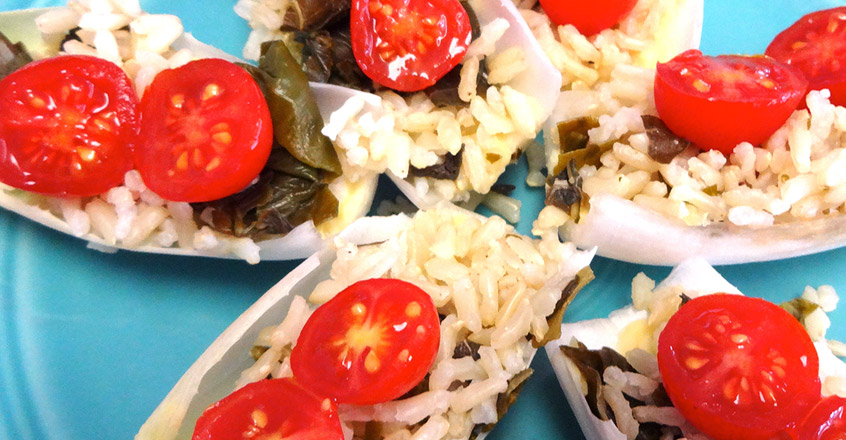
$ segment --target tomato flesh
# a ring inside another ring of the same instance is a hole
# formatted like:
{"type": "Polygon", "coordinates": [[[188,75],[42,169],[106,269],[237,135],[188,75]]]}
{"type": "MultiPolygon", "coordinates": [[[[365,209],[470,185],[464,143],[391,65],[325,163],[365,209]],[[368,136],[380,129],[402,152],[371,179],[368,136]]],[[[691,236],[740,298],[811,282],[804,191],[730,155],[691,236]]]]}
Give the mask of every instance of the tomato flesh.
{"type": "Polygon", "coordinates": [[[134,151],[135,164],[146,185],[161,197],[172,201],[201,202],[219,199],[242,190],[252,182],[262,170],[269,156],[272,145],[272,124],[268,107],[260,88],[249,74],[239,66],[221,59],[200,59],[178,68],[160,72],[144,94],[141,104],[142,121],[141,126],[142,140],[134,151]]]}
{"type": "Polygon", "coordinates": [[[440,338],[439,317],[430,296],[413,284],[393,279],[370,279],[351,285],[315,311],[304,326],[290,357],[291,365],[295,377],[305,386],[320,394],[331,397],[340,403],[373,404],[392,400],[406,393],[424,378],[434,361],[440,338]]]}
{"type": "Polygon", "coordinates": [[[777,35],[767,48],[766,54],[785,63],[795,66],[803,72],[809,81],[811,90],[829,89],[831,93],[831,102],[837,105],[846,105],[846,63],[842,60],[846,59],[846,6],[809,13],[777,35]]]}
{"type": "Polygon", "coordinates": [[[299,385],[293,378],[260,380],[247,385],[207,408],[197,420],[192,439],[197,440],[277,439],[300,440],[340,440],[344,438],[337,412],[336,405],[329,399],[320,397],[299,385]]]}
{"type": "Polygon", "coordinates": [[[138,134],[137,99],[130,80],[119,66],[97,57],[69,55],[51,58],[29,64],[0,80],[0,181],[17,188],[55,196],[91,196],[99,194],[122,183],[125,173],[132,168],[130,149],[138,134]]]}
{"type": "Polygon", "coordinates": [[[836,396],[832,396],[821,400],[805,419],[797,431],[797,440],[841,440],[846,439],[846,399],[836,396]]]}
{"type": "Polygon", "coordinates": [[[798,320],[778,306],[761,299],[725,294],[714,294],[691,299],[673,315],[659,337],[658,362],[664,386],[675,407],[697,428],[714,439],[768,439],[795,425],[819,398],[821,388],[818,376],[819,360],[809,336],[798,320]]]}
{"type": "Polygon", "coordinates": [[[807,89],[807,81],[797,69],[765,56],[748,56],[726,55],[714,57],[703,55],[699,50],[689,50],[664,63],[658,63],[654,87],[655,106],[660,117],[674,133],[687,139],[703,149],[716,149],[727,155],[731,153],[735,146],[744,141],[756,145],[763,143],[777,129],[782,126],[799,104],[807,89]]]}
{"type": "Polygon", "coordinates": [[[356,61],[366,75],[381,85],[400,91],[419,91],[434,84],[456,66],[462,59],[471,41],[472,33],[469,16],[458,0],[353,0],[351,16],[351,35],[352,47],[356,61]]]}
{"type": "Polygon", "coordinates": [[[577,28],[582,35],[591,36],[611,27],[620,22],[636,5],[637,0],[595,0],[591,1],[575,0],[539,0],[543,10],[554,24],[563,25],[571,24],[577,28]]]}

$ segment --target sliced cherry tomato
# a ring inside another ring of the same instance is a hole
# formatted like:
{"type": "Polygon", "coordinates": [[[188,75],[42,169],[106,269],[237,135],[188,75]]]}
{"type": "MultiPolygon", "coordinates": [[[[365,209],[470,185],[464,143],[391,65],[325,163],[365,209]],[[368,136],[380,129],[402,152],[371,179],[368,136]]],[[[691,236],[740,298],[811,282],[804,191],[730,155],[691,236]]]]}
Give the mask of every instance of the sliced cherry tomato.
{"type": "Polygon", "coordinates": [[[247,385],[207,408],[197,420],[192,439],[197,440],[277,439],[300,440],[340,440],[344,438],[337,412],[337,407],[330,399],[320,397],[304,388],[291,378],[260,380],[247,385]]]}
{"type": "Polygon", "coordinates": [[[455,67],[462,59],[471,41],[472,33],[468,14],[458,0],[353,0],[351,16],[351,38],[354,55],[358,64],[367,76],[382,85],[400,91],[418,91],[430,86],[455,67]]]}
{"type": "Polygon", "coordinates": [[[811,90],[829,89],[831,93],[831,102],[838,105],[846,105],[846,44],[846,6],[809,13],[777,35],[767,48],[765,54],[798,68],[803,72],[809,81],[811,90]]]}
{"type": "Polygon", "coordinates": [[[743,439],[750,440],[769,439],[782,430],[795,425],[820,398],[819,359],[809,336],[798,320],[778,306],[761,299],[725,294],[714,294],[691,299],[673,315],[659,337],[658,362],[665,389],[673,404],[695,427],[716,440],[743,439]]]}
{"type": "Polygon", "coordinates": [[[553,23],[560,25],[573,24],[584,36],[591,36],[615,25],[634,8],[638,0],[595,0],[591,1],[577,0],[539,0],[544,11],[553,23]]]}
{"type": "Polygon", "coordinates": [[[440,333],[438,314],[430,296],[419,288],[407,282],[391,279],[370,279],[351,285],[315,311],[304,326],[290,358],[294,376],[304,385],[318,393],[335,398],[340,403],[373,404],[392,400],[408,392],[424,378],[433,363],[439,345],[440,333]]]}
{"type": "Polygon", "coordinates": [[[144,94],[141,104],[141,125],[142,141],[134,151],[135,164],[147,186],[161,197],[173,201],[200,202],[219,199],[242,190],[256,178],[266,163],[272,146],[272,124],[268,107],[261,90],[248,72],[233,63],[220,59],[200,59],[178,68],[160,72],[144,94]]]}
{"type": "Polygon", "coordinates": [[[656,108],[660,117],[674,133],[691,141],[703,149],[718,149],[728,156],[736,145],[744,141],[759,145],[784,123],[798,105],[807,90],[807,81],[797,69],[765,56],[748,56],[726,55],[714,57],[703,55],[699,50],[689,50],[664,63],[659,63],[656,72],[654,94],[656,108]]]}
{"type": "Polygon", "coordinates": [[[836,396],[832,396],[821,400],[805,419],[797,431],[797,436],[798,440],[841,440],[846,439],[846,399],[836,396]]]}
{"type": "Polygon", "coordinates": [[[130,80],[121,68],[106,60],[88,56],[58,56],[29,64],[0,80],[0,181],[21,189],[57,196],[89,196],[99,194],[121,183],[126,172],[132,168],[130,149],[138,134],[137,99],[130,80]]]}

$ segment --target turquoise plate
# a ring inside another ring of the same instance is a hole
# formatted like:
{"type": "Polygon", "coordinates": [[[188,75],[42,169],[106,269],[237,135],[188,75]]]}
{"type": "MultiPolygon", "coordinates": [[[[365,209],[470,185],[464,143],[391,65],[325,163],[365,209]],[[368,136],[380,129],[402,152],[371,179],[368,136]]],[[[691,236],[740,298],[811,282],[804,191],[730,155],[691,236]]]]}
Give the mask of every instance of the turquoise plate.
{"type": "MultiPolygon", "coordinates": [[[[130,253],[105,254],[87,249],[82,241],[53,231],[4,211],[0,212],[0,439],[130,439],[181,375],[228,324],[297,263],[265,262],[253,267],[241,262],[130,253]]],[[[707,0],[702,49],[708,53],[759,53],[777,32],[805,13],[843,3],[830,0],[772,0],[762,10],[759,2],[736,2],[728,0],[707,0]]],[[[495,440],[518,438],[579,440],[584,439],[542,350],[533,365],[535,373],[524,389],[523,394],[489,438],[495,440]]],[[[721,267],[723,275],[747,294],[779,301],[799,294],[806,285],[830,284],[846,295],[846,249],[778,262],[721,267]]],[[[200,39],[237,55],[248,35],[247,25],[232,12],[233,0],[182,1],[142,0],[142,7],[151,12],[180,15],[186,28],[200,39]]],[[[630,281],[641,270],[656,279],[665,276],[670,269],[626,264],[599,258],[592,264],[598,278],[575,299],[564,319],[571,321],[601,317],[629,302],[630,281]]],[[[541,205],[542,191],[523,186],[524,162],[511,168],[503,179],[517,185],[517,195],[523,199],[523,221],[517,228],[525,234],[541,205]]],[[[3,0],[2,10],[61,5],[60,0],[3,0]]],[[[846,339],[846,305],[832,315],[831,337],[846,339]]],[[[381,192],[391,194],[394,190],[383,180],[381,192]]]]}

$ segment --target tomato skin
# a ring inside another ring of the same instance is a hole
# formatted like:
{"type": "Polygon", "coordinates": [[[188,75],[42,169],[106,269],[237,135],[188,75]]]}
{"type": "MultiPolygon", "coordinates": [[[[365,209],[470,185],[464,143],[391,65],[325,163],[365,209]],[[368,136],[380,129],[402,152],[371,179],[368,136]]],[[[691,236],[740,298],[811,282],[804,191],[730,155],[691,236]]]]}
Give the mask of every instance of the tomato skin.
{"type": "Polygon", "coordinates": [[[594,35],[619,23],[636,5],[637,0],[595,0],[591,1],[575,0],[540,0],[540,4],[552,22],[557,25],[564,25],[571,24],[577,28],[582,35],[589,36],[594,35]]]}
{"type": "Polygon", "coordinates": [[[811,90],[829,89],[831,93],[831,102],[837,105],[846,105],[846,66],[842,61],[846,56],[846,7],[837,7],[807,14],[776,36],[765,51],[767,55],[801,70],[809,81],[811,90]]]}
{"type": "Polygon", "coordinates": [[[729,156],[737,144],[745,141],[755,145],[761,144],[787,120],[803,98],[807,89],[807,81],[798,69],[764,56],[748,56],[726,55],[714,57],[703,55],[699,50],[689,50],[664,63],[658,63],[654,86],[655,105],[659,115],[672,132],[689,140],[702,149],[716,149],[729,156]]]}
{"type": "Polygon", "coordinates": [[[291,378],[267,379],[248,384],[207,408],[196,422],[192,440],[227,440],[261,438],[282,438],[296,440],[340,440],[344,438],[336,406],[330,399],[320,397],[304,388],[291,378]]]}
{"type": "Polygon", "coordinates": [[[135,164],[146,185],[158,195],[169,201],[200,202],[216,200],[238,192],[248,186],[262,170],[269,156],[273,141],[272,124],[268,107],[260,87],[244,69],[228,61],[210,58],[193,61],[177,68],[160,72],[144,94],[141,104],[141,128],[142,140],[133,152],[135,164]]]}
{"type": "Polygon", "coordinates": [[[364,405],[389,401],[404,395],[423,379],[433,364],[440,340],[439,317],[430,296],[414,285],[404,281],[389,279],[371,279],[352,284],[316,310],[305,324],[290,357],[291,367],[297,380],[317,393],[334,398],[337,402],[364,405]]]}
{"type": "Polygon", "coordinates": [[[351,34],[352,48],[356,61],[366,75],[377,83],[395,90],[409,92],[422,90],[434,84],[456,66],[463,58],[472,39],[472,30],[468,14],[458,0],[353,0],[351,15],[351,34]]]}
{"type": "Polygon", "coordinates": [[[796,440],[837,440],[846,438],[846,399],[836,396],[831,396],[822,399],[811,411],[796,431],[796,440]]]}
{"type": "Polygon", "coordinates": [[[130,80],[121,68],[111,62],[91,56],[65,55],[33,62],[5,77],[0,83],[0,181],[17,188],[55,196],[91,196],[99,194],[122,183],[125,173],[132,168],[130,149],[138,134],[137,99],[130,80]]]}
{"type": "Polygon", "coordinates": [[[819,400],[821,385],[818,377],[819,359],[809,336],[798,320],[778,306],[761,299],[725,294],[715,294],[695,298],[683,305],[669,321],[659,337],[658,362],[665,389],[673,404],[695,427],[716,440],[742,439],[757,440],[769,439],[796,425],[801,417],[819,400]]]}

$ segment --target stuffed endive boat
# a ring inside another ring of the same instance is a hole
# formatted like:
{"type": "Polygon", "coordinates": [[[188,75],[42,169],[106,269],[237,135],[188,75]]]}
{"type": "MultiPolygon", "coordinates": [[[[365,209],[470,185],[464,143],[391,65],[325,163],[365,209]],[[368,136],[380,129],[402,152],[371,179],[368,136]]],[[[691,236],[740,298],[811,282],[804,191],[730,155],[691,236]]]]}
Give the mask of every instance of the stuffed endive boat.
{"type": "Polygon", "coordinates": [[[254,28],[243,52],[246,58],[256,58],[261,41],[283,40],[300,55],[312,80],[333,83],[377,94],[382,104],[376,111],[362,108],[360,100],[353,98],[334,114],[326,133],[343,149],[342,162],[347,169],[386,172],[417,207],[429,207],[444,199],[474,207],[485,194],[492,194],[485,202],[498,206],[511,222],[520,213],[515,201],[506,202],[492,187],[507,167],[537,135],[550,113],[560,90],[561,75],[549,62],[513,4],[507,0],[453,0],[397,2],[372,0],[315,2],[307,0],[241,0],[234,9],[254,28]],[[390,68],[391,77],[379,73],[390,68]]]}
{"type": "Polygon", "coordinates": [[[843,343],[824,339],[830,322],[825,314],[835,308],[838,297],[831,286],[807,287],[800,297],[780,307],[761,299],[745,297],[702,259],[689,259],[674,269],[659,285],[640,273],[631,284],[634,305],[611,313],[608,318],[563,324],[561,338],[545,347],[556,374],[587,439],[662,438],[710,439],[827,438],[824,434],[844,433],[842,416],[846,393],[846,364],[832,353],[843,354],[843,343]]]}
{"type": "MultiPolygon", "coordinates": [[[[809,14],[778,36],[764,55],[737,56],[733,55],[707,56],[693,50],[661,59],[656,70],[628,62],[613,67],[610,82],[599,76],[595,84],[584,88],[585,79],[577,79],[572,90],[565,91],[545,130],[549,176],[547,202],[567,212],[569,217],[562,229],[562,235],[584,247],[597,246],[599,255],[630,262],[670,266],[697,255],[716,265],[773,260],[820,252],[842,246],[846,239],[842,184],[843,126],[836,115],[843,113],[837,83],[814,84],[812,64],[827,65],[826,44],[802,40],[807,35],[829,35],[835,28],[822,28],[822,23],[837,23],[842,7],[809,14]]],[[[816,70],[819,77],[841,78],[826,68],[816,70]]],[[[605,31],[590,41],[605,42],[605,31]]],[[[564,54],[580,53],[574,46],[564,54]]]]}
{"type": "Polygon", "coordinates": [[[587,267],[592,256],[558,240],[556,230],[536,223],[539,240],[518,235],[499,217],[486,218],[446,203],[411,216],[361,218],[335,240],[335,246],[312,256],[271,289],[226,330],[188,370],[140,430],[137,439],[212,438],[228,420],[241,429],[240,420],[259,409],[260,434],[293,434],[281,431],[280,424],[300,425],[270,404],[260,403],[261,387],[300,387],[302,396],[315,395],[318,410],[307,410],[310,414],[324,412],[315,426],[329,427],[335,438],[482,438],[502,416],[531,372],[528,366],[538,346],[559,328],[560,314],[581,286],[593,277],[587,267]],[[381,283],[388,283],[394,293],[382,295],[381,283]],[[256,407],[243,407],[244,398],[256,402],[256,407]],[[358,290],[357,299],[350,302],[350,290],[358,290]],[[248,409],[226,415],[226,408],[248,409]],[[223,418],[221,426],[209,422],[223,418]],[[367,295],[381,295],[377,302],[367,295]]]}
{"type": "MultiPolygon", "coordinates": [[[[323,241],[368,211],[376,189],[376,175],[343,176],[332,143],[319,133],[325,117],[359,92],[320,83],[310,91],[306,79],[290,56],[271,47],[261,64],[247,73],[233,65],[241,61],[186,34],[176,16],[147,14],[132,0],[107,4],[108,10],[92,9],[89,2],[74,2],[67,8],[0,12],[0,30],[7,39],[2,46],[4,108],[2,138],[9,147],[4,153],[0,181],[10,183],[0,188],[0,206],[52,228],[87,240],[90,246],[103,250],[126,249],[145,252],[239,258],[250,261],[304,258],[323,246],[323,241]],[[120,85],[120,117],[110,122],[121,133],[111,138],[97,131],[114,109],[87,104],[82,97],[59,93],[71,76],[54,73],[70,63],[79,71],[104,72],[120,85]],[[190,101],[178,123],[166,122],[169,132],[153,133],[156,118],[167,119],[177,107],[156,109],[155,97],[167,99],[172,90],[172,99],[200,93],[200,103],[211,98],[226,100],[224,110],[217,103],[196,111],[190,101]],[[46,129],[39,133],[40,102],[58,103],[55,115],[64,131],[46,129]],[[28,102],[14,96],[26,87],[42,94],[28,100],[30,107],[14,111],[11,102],[28,102]],[[185,84],[176,87],[180,77],[192,77],[198,89],[207,81],[206,96],[185,84]],[[98,117],[97,111],[105,115],[93,123],[78,124],[74,133],[72,119],[98,117]],[[156,150],[156,139],[167,139],[173,151],[156,150]],[[175,170],[185,171],[190,177],[176,175],[175,170]],[[220,169],[230,174],[213,177],[220,169]]],[[[379,102],[361,93],[365,107],[379,102]]]]}

